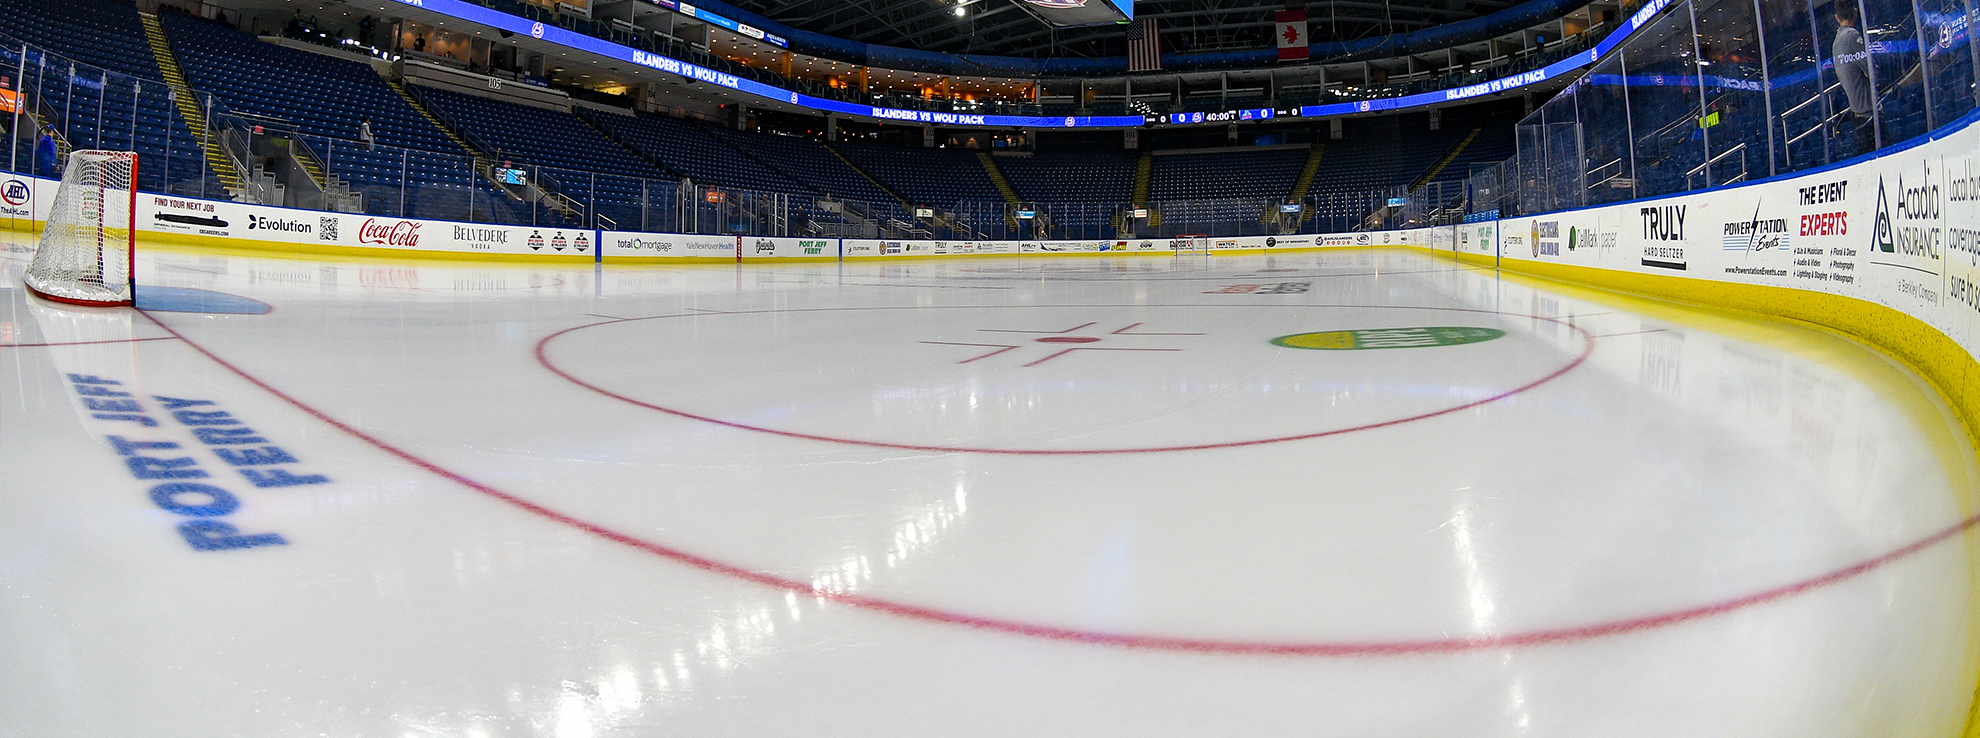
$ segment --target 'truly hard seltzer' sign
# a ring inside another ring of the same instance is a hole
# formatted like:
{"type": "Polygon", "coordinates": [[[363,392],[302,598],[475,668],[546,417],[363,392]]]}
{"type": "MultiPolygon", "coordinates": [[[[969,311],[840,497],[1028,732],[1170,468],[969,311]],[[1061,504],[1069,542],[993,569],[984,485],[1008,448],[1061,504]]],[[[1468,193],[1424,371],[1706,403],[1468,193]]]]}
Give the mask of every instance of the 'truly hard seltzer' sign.
{"type": "Polygon", "coordinates": [[[1497,329],[1474,327],[1411,327],[1395,328],[1328,331],[1288,335],[1272,339],[1271,344],[1291,348],[1317,350],[1352,350],[1439,347],[1483,342],[1503,337],[1505,332],[1497,329]]]}

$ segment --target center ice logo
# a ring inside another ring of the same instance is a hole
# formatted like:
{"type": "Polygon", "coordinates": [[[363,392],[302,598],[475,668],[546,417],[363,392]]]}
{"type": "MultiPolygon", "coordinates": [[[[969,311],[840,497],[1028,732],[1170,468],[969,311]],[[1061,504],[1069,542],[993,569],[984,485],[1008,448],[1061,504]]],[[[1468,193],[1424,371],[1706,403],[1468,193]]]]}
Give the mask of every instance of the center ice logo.
{"type": "Polygon", "coordinates": [[[1474,327],[1412,327],[1404,328],[1343,330],[1293,334],[1272,339],[1270,343],[1282,347],[1312,350],[1358,350],[1437,347],[1478,343],[1503,337],[1505,332],[1497,329],[1474,327]]]}

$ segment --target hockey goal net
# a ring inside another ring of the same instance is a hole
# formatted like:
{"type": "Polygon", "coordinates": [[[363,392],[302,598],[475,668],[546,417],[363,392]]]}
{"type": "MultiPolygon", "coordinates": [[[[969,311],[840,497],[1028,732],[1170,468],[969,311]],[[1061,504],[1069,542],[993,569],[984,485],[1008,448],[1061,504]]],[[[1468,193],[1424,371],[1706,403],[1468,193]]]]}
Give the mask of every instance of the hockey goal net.
{"type": "Polygon", "coordinates": [[[1182,234],[1174,237],[1171,241],[1171,249],[1177,252],[1192,252],[1209,253],[1211,248],[1210,237],[1206,234],[1182,234]]]}
{"type": "Polygon", "coordinates": [[[54,301],[87,305],[130,305],[134,297],[133,269],[136,228],[136,176],[138,161],[135,152],[80,150],[71,153],[37,249],[23,280],[32,291],[54,301]]]}

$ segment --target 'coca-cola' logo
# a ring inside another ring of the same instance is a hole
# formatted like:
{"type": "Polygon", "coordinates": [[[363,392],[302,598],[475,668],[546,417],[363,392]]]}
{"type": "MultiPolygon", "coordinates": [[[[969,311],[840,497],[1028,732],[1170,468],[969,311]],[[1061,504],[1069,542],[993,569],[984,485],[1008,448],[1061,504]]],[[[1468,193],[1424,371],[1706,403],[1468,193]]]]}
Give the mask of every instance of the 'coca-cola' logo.
{"type": "Polygon", "coordinates": [[[358,238],[360,243],[385,245],[399,247],[416,247],[418,243],[420,224],[402,220],[396,221],[382,221],[375,219],[367,219],[360,229],[358,238]]]}

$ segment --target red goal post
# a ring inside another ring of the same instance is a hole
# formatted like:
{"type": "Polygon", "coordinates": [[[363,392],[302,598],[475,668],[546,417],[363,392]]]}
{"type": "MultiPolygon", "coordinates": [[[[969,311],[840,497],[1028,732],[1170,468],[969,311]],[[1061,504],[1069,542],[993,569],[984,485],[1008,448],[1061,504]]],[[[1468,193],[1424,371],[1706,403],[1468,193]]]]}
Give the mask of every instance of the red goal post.
{"type": "Polygon", "coordinates": [[[94,306],[132,305],[134,301],[137,153],[126,151],[80,150],[71,152],[37,248],[23,281],[30,291],[46,299],[65,303],[94,306]]]}

